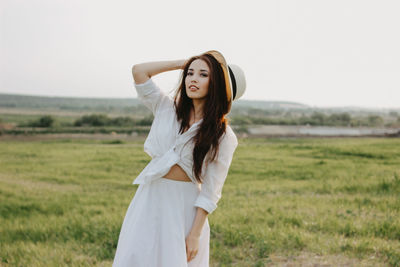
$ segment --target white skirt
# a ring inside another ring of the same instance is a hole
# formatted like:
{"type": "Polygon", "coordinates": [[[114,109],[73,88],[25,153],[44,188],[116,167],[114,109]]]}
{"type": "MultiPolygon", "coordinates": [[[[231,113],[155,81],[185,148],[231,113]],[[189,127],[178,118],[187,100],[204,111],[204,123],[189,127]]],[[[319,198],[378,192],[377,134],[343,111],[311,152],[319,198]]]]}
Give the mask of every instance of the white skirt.
{"type": "Polygon", "coordinates": [[[185,238],[190,232],[196,213],[196,209],[194,203],[200,191],[199,186],[191,182],[186,182],[173,180],[165,178],[160,178],[148,184],[139,185],[134,197],[130,204],[124,219],[121,229],[113,265],[115,267],[125,266],[134,267],[209,267],[209,249],[210,229],[207,219],[201,233],[198,253],[194,259],[187,263],[185,238]]]}

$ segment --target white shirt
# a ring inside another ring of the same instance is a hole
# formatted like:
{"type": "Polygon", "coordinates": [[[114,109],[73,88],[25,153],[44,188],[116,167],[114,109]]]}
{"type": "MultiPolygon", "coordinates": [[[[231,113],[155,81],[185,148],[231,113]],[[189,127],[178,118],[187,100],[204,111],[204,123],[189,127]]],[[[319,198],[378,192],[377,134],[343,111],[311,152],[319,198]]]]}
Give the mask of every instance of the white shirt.
{"type": "MultiPolygon", "coordinates": [[[[193,183],[199,184],[194,177],[192,169],[193,165],[193,159],[192,155],[194,146],[192,139],[195,135],[202,120],[195,123],[183,134],[179,134],[180,123],[177,119],[173,99],[160,90],[158,86],[151,79],[141,84],[135,84],[139,100],[153,112],[154,118],[150,131],[144,145],[144,150],[152,159],[135,180],[132,184],[145,184],[162,177],[167,174],[172,166],[176,164],[180,166],[186,173],[193,183]]],[[[207,164],[203,162],[201,191],[195,203],[195,207],[201,207],[210,214],[216,209],[217,203],[221,197],[222,189],[224,183],[231,163],[234,152],[238,144],[236,136],[229,125],[227,125],[226,131],[220,140],[219,151],[215,160],[207,164]]]]}

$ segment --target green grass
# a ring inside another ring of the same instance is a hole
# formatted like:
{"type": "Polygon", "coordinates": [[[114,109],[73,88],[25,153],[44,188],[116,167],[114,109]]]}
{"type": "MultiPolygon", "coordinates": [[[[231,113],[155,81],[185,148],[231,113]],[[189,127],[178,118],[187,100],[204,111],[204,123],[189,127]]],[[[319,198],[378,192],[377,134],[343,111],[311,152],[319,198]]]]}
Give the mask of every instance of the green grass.
{"type": "MultiPolygon", "coordinates": [[[[357,139],[246,139],[240,140],[218,208],[209,218],[211,229],[211,266],[280,266],[286,264],[319,264],[359,266],[400,266],[400,139],[367,138],[357,139]]],[[[143,142],[87,140],[66,140],[0,142],[0,266],[109,266],[112,262],[123,217],[136,189],[131,183],[149,160],[143,151],[143,142]]]]}

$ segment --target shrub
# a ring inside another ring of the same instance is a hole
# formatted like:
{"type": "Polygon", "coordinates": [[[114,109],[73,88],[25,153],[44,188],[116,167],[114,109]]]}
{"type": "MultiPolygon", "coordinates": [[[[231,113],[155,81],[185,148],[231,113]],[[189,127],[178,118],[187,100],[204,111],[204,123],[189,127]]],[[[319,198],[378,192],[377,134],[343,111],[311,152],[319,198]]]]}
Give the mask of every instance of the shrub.
{"type": "Polygon", "coordinates": [[[55,123],[55,119],[53,116],[49,115],[47,115],[40,117],[38,120],[31,122],[28,123],[28,126],[33,127],[41,127],[46,128],[53,127],[55,123]]]}
{"type": "Polygon", "coordinates": [[[74,126],[104,126],[109,125],[110,121],[110,120],[106,115],[102,114],[93,114],[91,115],[85,115],[79,119],[75,121],[74,126]]]}
{"type": "Polygon", "coordinates": [[[148,116],[136,122],[136,125],[141,126],[149,126],[151,125],[153,120],[153,116],[148,116]]]}
{"type": "Polygon", "coordinates": [[[134,125],[134,120],[132,118],[128,117],[117,117],[115,118],[110,120],[110,124],[114,126],[130,126],[134,125]]]}
{"type": "Polygon", "coordinates": [[[103,114],[94,114],[90,115],[85,115],[80,118],[74,122],[74,126],[92,126],[96,127],[103,126],[117,126],[115,127],[132,126],[136,125],[139,126],[149,126],[151,125],[153,120],[153,116],[148,116],[142,119],[138,120],[134,120],[133,118],[129,117],[122,117],[110,118],[103,114]]]}
{"type": "Polygon", "coordinates": [[[368,121],[370,126],[382,126],[384,122],[384,121],[381,116],[375,115],[371,115],[369,116],[368,117],[368,121]]]}

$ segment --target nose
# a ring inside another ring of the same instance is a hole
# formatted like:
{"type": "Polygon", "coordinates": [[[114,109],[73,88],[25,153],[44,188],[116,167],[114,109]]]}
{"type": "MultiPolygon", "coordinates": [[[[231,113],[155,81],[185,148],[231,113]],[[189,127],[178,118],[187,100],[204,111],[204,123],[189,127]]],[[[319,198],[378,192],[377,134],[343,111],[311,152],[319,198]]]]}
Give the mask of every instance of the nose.
{"type": "Polygon", "coordinates": [[[197,75],[192,75],[191,77],[191,81],[194,82],[198,83],[196,82],[198,82],[197,75]]]}

